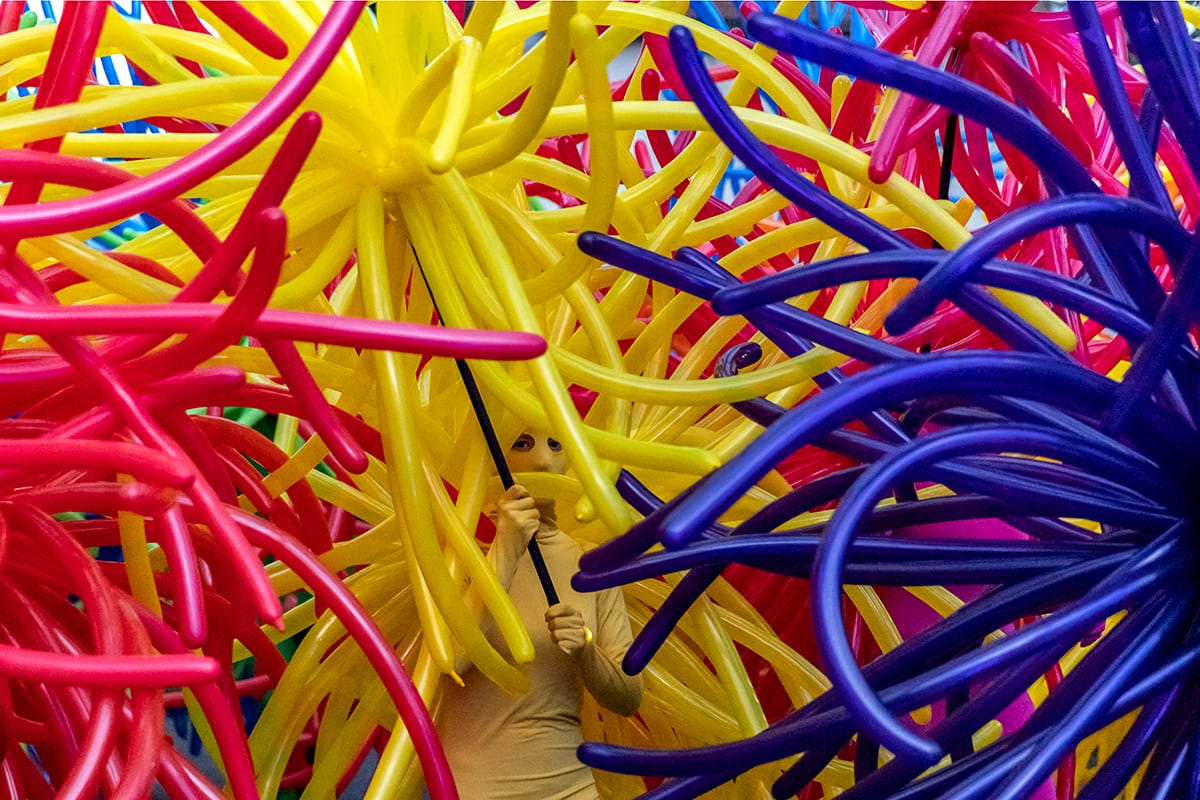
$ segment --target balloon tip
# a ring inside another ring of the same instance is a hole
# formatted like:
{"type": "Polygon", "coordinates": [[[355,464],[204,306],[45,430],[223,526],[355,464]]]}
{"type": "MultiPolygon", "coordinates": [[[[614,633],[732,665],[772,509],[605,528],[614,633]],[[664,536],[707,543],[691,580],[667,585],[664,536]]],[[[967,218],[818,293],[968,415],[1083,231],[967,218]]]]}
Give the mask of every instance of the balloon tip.
{"type": "Polygon", "coordinates": [[[366,472],[369,467],[369,458],[365,452],[358,447],[338,455],[338,459],[347,473],[355,475],[360,475],[366,472]]]}
{"type": "Polygon", "coordinates": [[[736,287],[728,290],[719,291],[714,295],[710,303],[713,312],[721,316],[731,316],[739,314],[743,311],[739,299],[739,287],[736,287]]]}
{"type": "Polygon", "coordinates": [[[886,332],[890,335],[901,335],[911,330],[925,315],[920,309],[914,308],[912,304],[902,301],[885,317],[884,324],[886,332]]]}
{"type": "Polygon", "coordinates": [[[640,651],[636,653],[631,649],[622,660],[621,669],[627,675],[633,676],[641,673],[647,665],[648,661],[648,657],[640,651]]]}
{"type": "Polygon", "coordinates": [[[180,631],[180,640],[186,648],[194,650],[202,648],[206,641],[208,633],[206,626],[201,619],[199,627],[194,628],[189,626],[185,629],[180,631]]]}
{"type": "Polygon", "coordinates": [[[670,549],[679,549],[685,547],[696,538],[694,532],[693,526],[686,524],[672,524],[669,520],[663,527],[661,531],[661,540],[663,545],[670,549]]]}
{"type": "Polygon", "coordinates": [[[873,160],[868,166],[868,177],[871,182],[877,184],[881,184],[886,183],[893,173],[894,166],[891,164],[876,164],[873,160]]]}

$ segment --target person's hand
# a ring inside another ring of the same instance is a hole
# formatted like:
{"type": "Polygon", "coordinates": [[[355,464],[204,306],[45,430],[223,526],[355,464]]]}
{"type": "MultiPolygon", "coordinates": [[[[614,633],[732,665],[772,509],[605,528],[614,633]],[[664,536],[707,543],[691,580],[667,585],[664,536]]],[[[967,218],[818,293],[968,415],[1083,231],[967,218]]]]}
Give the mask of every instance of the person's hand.
{"type": "Polygon", "coordinates": [[[536,501],[525,488],[518,484],[513,484],[501,497],[497,503],[497,541],[504,541],[514,546],[522,553],[538,530],[540,522],[540,514],[536,506],[536,501]]]}
{"type": "Polygon", "coordinates": [[[551,639],[563,653],[573,658],[578,658],[591,638],[582,614],[578,609],[564,603],[558,603],[548,609],[545,616],[551,639]]]}

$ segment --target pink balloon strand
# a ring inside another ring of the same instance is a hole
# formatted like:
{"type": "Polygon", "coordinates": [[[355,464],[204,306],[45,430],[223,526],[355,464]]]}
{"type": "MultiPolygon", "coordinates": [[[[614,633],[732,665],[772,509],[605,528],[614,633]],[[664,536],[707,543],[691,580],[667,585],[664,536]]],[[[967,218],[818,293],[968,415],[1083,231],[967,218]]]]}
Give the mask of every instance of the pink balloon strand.
{"type": "Polygon", "coordinates": [[[240,3],[227,0],[216,2],[212,0],[201,0],[201,4],[239,35],[248,43],[264,54],[276,60],[285,59],[289,52],[286,42],[240,3]]]}
{"type": "Polygon", "coordinates": [[[0,208],[0,235],[34,237],[110,224],[127,218],[152,205],[187,194],[189,189],[219,172],[247,154],[290,116],[313,88],[335,56],[366,5],[365,0],[349,0],[334,4],[292,66],[251,110],[212,141],[174,163],[141,180],[112,187],[87,196],[43,204],[0,208]]]}
{"type": "Polygon", "coordinates": [[[264,338],[262,344],[286,383],[334,458],[351,474],[360,474],[366,471],[369,462],[366,454],[342,424],[309,371],[295,345],[288,341],[264,338]]]}
{"type": "MultiPolygon", "coordinates": [[[[404,322],[348,317],[332,317],[315,313],[277,309],[267,309],[247,324],[241,333],[259,337],[445,357],[497,360],[524,360],[538,357],[546,352],[546,341],[538,335],[516,332],[440,327],[404,322]]],[[[182,333],[203,328],[218,319],[225,309],[205,303],[178,303],[166,305],[123,305],[27,308],[0,304],[0,325],[10,332],[43,336],[126,334],[149,330],[165,333],[182,333]]],[[[0,386],[19,381],[18,370],[0,370],[0,386]]]]}
{"type": "Polygon", "coordinates": [[[443,750],[427,708],[395,653],[366,610],[340,580],[326,569],[312,552],[256,517],[237,510],[234,514],[243,526],[249,539],[284,563],[295,572],[343,623],[376,671],[396,706],[402,721],[415,746],[432,800],[456,800],[458,796],[443,750]]]}
{"type": "MultiPolygon", "coordinates": [[[[868,167],[868,175],[873,182],[884,183],[895,167],[899,145],[903,140],[903,133],[926,103],[909,94],[901,94],[896,101],[892,112],[884,122],[868,167]]],[[[927,34],[916,51],[915,60],[922,64],[936,66],[945,58],[974,4],[969,2],[956,2],[937,6],[927,34]]]]}
{"type": "MultiPolygon", "coordinates": [[[[34,102],[34,110],[75,102],[79,98],[84,84],[90,74],[107,7],[103,4],[77,1],[64,3],[62,20],[56,28],[43,78],[34,102]]],[[[36,202],[45,183],[32,179],[19,182],[10,187],[4,205],[9,206],[36,202]]],[[[26,144],[27,149],[56,152],[61,145],[61,137],[26,144]]]]}

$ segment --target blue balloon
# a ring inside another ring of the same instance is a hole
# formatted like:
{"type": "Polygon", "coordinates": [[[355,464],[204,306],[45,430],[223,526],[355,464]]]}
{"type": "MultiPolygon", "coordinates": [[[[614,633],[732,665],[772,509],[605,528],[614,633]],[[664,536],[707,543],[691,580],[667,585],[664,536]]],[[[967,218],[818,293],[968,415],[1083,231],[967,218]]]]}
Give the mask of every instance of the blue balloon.
{"type": "MultiPolygon", "coordinates": [[[[699,251],[682,247],[672,259],[593,232],[579,237],[583,252],[710,302],[717,314],[740,315],[790,357],[824,345],[861,362],[855,375],[837,369],[817,378],[818,391],[793,409],[754,397],[732,404],[764,432],[728,462],[665,502],[624,473],[617,486],[643,517],[631,530],[583,556],[574,584],[583,591],[684,573],[634,641],[622,664],[630,673],[645,668],[690,607],[730,564],[810,582],[813,631],[832,689],[739,742],[673,751],[585,743],[579,757],[596,768],[667,778],[644,797],[695,798],[759,765],[796,756],[771,789],[775,797],[793,797],[853,741],[855,782],[847,800],[1029,798],[1085,737],[1136,709],[1141,715],[1077,797],[1110,799],[1142,768],[1142,798],[1164,798],[1191,788],[1200,765],[1200,591],[1194,586],[1196,510],[1193,479],[1200,467],[1200,353],[1192,336],[1200,300],[1196,235],[1180,221],[1154,159],[1164,121],[1175,134],[1193,171],[1200,172],[1200,63],[1175,4],[1121,2],[1121,18],[1150,83],[1135,114],[1096,7],[1078,3],[1069,9],[1102,109],[1129,174],[1129,197],[1105,197],[1082,164],[1030,112],[953,73],[927,67],[815,29],[842,22],[820,2],[813,18],[793,22],[762,12],[746,20],[748,36],[798,60],[906,92],[974,120],[1030,158],[1050,196],[988,223],[953,253],[919,248],[800,175],[754,135],[727,104],[687,30],[672,30],[668,42],[684,85],[711,128],[757,178],[867,252],[796,267],[744,283],[699,251]],[[852,282],[898,278],[919,281],[885,320],[890,332],[908,331],[949,299],[1011,350],[918,353],[794,308],[787,299],[852,282]],[[984,594],[864,664],[848,646],[842,585],[986,585],[984,594]],[[985,286],[1039,297],[1072,320],[1085,318],[1128,343],[1133,362],[1119,383],[1084,367],[997,301],[985,286]],[[849,458],[856,464],[801,485],[734,524],[721,518],[765,475],[807,445],[849,458]],[[1008,707],[1080,640],[1099,639],[1026,721],[976,753],[970,735],[1008,707]],[[1060,275],[1002,258],[1009,246],[1061,227],[1083,267],[1079,275],[1060,275]],[[1033,540],[913,539],[907,528],[971,520],[1003,520],[1033,540]],[[1166,254],[1174,284],[1169,296],[1148,265],[1152,241],[1166,254]],[[904,718],[911,710],[941,701],[945,714],[921,729],[904,718]],[[788,529],[789,519],[835,503],[828,522],[788,529]],[[914,487],[925,480],[946,486],[953,495],[920,500],[914,487]],[[1036,620],[985,646],[987,634],[1029,617],[1036,620]],[[950,766],[926,770],[948,753],[950,766]],[[881,747],[895,756],[879,766],[881,747]]],[[[713,380],[731,376],[759,361],[761,347],[735,345],[716,361],[713,380]]]]}

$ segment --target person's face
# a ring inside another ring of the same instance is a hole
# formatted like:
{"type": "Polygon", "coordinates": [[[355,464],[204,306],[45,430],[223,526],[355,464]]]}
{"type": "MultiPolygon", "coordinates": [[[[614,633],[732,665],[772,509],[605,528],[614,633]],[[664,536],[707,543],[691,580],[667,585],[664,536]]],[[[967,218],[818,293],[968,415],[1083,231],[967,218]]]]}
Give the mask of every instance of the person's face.
{"type": "Polygon", "coordinates": [[[566,469],[566,460],[560,443],[547,435],[526,430],[514,441],[507,454],[508,466],[512,472],[546,472],[562,475],[566,469]]]}

